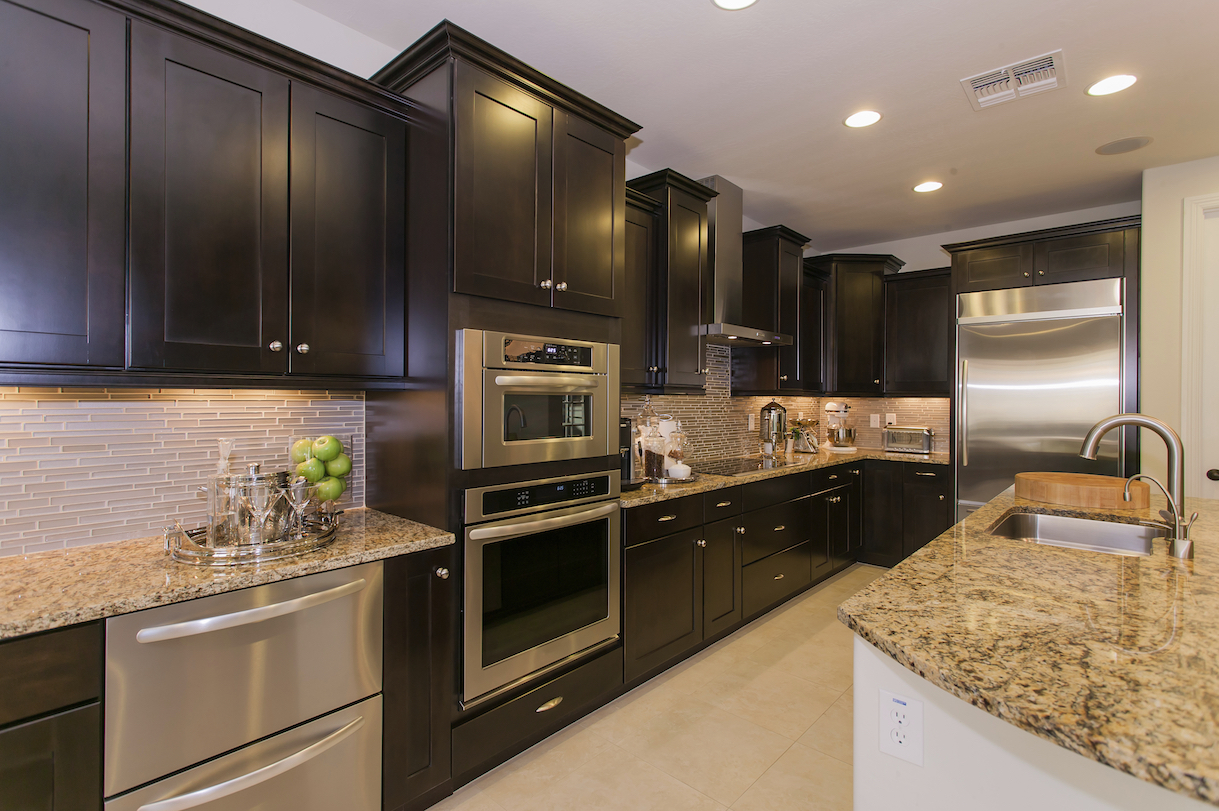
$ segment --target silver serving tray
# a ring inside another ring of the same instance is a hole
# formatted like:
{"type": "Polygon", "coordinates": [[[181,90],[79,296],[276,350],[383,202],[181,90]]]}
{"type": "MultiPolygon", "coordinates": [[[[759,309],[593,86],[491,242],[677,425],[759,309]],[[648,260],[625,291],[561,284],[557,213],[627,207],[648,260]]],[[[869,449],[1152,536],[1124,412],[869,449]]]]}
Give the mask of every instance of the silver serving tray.
{"type": "Polygon", "coordinates": [[[270,561],[304,554],[323,548],[335,540],[337,529],[337,512],[332,518],[308,519],[305,523],[305,530],[301,535],[254,544],[236,544],[214,548],[198,541],[206,538],[206,527],[187,530],[176,527],[165,527],[166,550],[175,561],[194,565],[215,566],[229,566],[270,561]]]}

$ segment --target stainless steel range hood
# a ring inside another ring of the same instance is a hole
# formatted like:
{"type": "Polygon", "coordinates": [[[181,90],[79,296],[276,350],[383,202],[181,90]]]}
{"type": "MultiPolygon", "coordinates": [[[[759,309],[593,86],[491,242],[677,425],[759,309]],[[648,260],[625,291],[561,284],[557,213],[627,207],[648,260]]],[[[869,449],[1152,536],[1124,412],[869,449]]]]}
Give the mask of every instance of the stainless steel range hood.
{"type": "Polygon", "coordinates": [[[741,324],[742,276],[743,189],[720,176],[714,175],[697,181],[719,192],[708,204],[709,257],[714,276],[712,323],[703,326],[707,342],[732,346],[790,345],[793,341],[791,336],[763,330],[741,324]]]}

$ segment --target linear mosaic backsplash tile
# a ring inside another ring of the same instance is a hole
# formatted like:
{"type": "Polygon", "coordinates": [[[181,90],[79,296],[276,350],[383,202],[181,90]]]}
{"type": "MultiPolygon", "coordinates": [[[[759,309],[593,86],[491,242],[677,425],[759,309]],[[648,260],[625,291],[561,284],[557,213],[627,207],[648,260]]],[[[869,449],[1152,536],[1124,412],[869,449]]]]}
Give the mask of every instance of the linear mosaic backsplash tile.
{"type": "Polygon", "coordinates": [[[338,433],[353,435],[353,468],[340,507],[364,505],[364,392],[134,389],[72,389],[0,387],[0,556],[159,534],[174,517],[189,528],[204,523],[207,498],[197,490],[216,469],[218,436],[237,439],[230,461],[234,470],[255,461],[270,469],[287,469],[289,441],[293,436],[338,433]]]}
{"type": "MultiPolygon", "coordinates": [[[[708,371],[705,395],[672,395],[652,397],[653,406],[659,414],[670,414],[681,422],[692,444],[692,460],[710,460],[755,454],[759,452],[757,431],[748,431],[748,415],[757,415],[772,397],[732,397],[730,389],[730,348],[708,344],[706,358],[708,371]]],[[[839,402],[846,401],[851,407],[851,423],[857,430],[857,443],[860,447],[881,448],[881,429],[868,427],[870,414],[877,413],[884,425],[885,413],[896,413],[898,424],[924,426],[934,430],[933,451],[946,452],[949,446],[949,400],[945,398],[831,398],[839,402]]],[[[789,421],[802,413],[805,419],[819,420],[819,437],[824,440],[825,416],[821,409],[824,398],[814,397],[781,396],[775,399],[786,408],[789,421]]],[[[644,405],[643,395],[623,394],[619,413],[625,417],[636,417],[644,405]]]]}

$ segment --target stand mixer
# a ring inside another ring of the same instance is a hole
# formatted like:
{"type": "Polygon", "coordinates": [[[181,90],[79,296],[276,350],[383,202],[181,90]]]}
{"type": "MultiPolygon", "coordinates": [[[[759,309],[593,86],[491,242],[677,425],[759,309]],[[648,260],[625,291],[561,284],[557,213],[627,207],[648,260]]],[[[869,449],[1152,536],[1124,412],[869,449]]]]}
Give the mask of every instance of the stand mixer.
{"type": "Polygon", "coordinates": [[[856,433],[854,428],[847,425],[847,419],[850,409],[849,404],[830,401],[825,404],[824,409],[826,413],[826,434],[829,451],[839,453],[850,453],[856,451],[855,444],[856,433]]]}

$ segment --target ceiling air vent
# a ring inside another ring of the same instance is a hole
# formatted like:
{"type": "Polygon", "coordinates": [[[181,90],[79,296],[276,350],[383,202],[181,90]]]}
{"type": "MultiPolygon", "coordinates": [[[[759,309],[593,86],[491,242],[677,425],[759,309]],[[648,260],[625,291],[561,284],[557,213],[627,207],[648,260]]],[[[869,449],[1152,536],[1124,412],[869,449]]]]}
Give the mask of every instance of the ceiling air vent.
{"type": "Polygon", "coordinates": [[[960,80],[972,106],[976,110],[1015,100],[1021,97],[1056,89],[1066,84],[1066,76],[1062,50],[1050,53],[960,80]]]}

